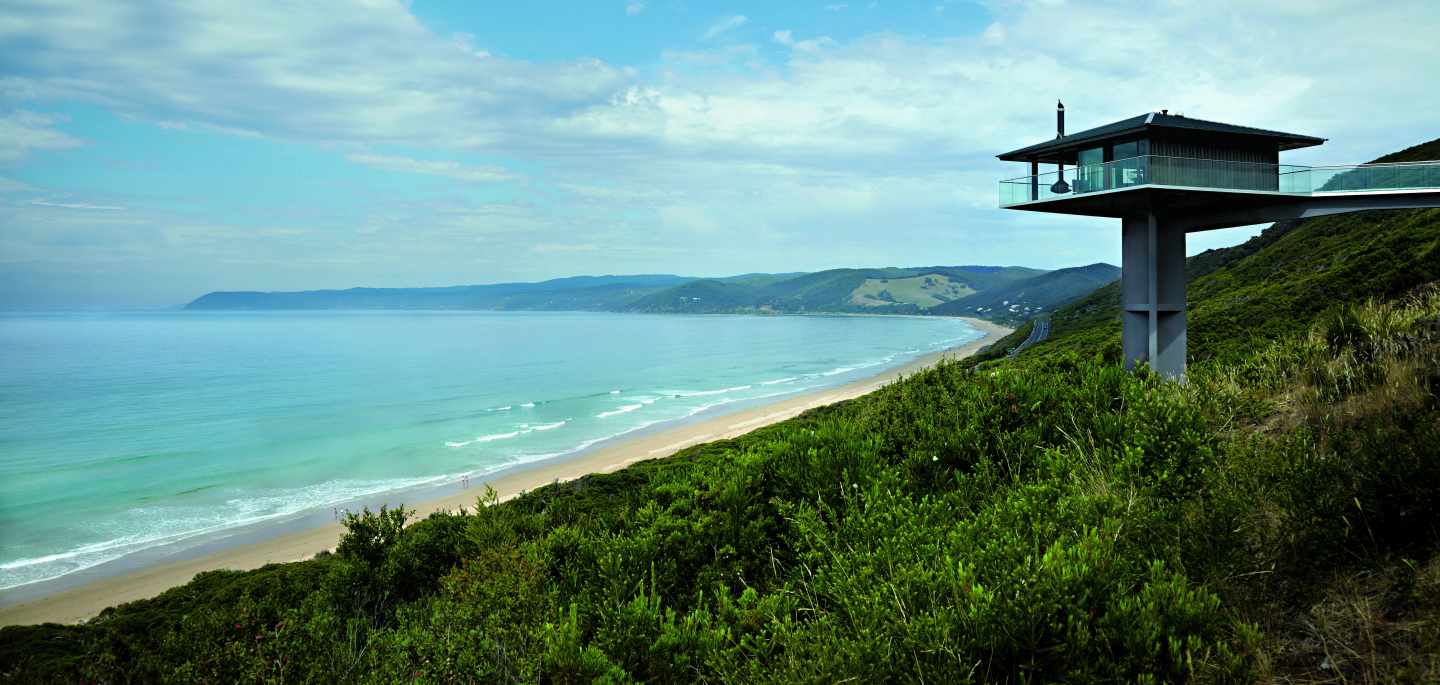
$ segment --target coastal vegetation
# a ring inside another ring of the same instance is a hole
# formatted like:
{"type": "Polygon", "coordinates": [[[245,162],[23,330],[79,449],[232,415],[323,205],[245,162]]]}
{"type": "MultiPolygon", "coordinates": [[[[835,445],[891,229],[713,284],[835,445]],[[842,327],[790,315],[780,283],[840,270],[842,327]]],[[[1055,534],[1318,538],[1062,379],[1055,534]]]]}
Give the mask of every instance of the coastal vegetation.
{"type": "Polygon", "coordinates": [[[673,457],[544,487],[505,502],[481,497],[473,511],[409,521],[403,509],[353,515],[338,548],[309,561],[205,574],[158,597],[110,609],[88,623],[0,628],[0,675],[21,681],[190,682],[729,682],[768,681],[1087,682],[1433,682],[1440,677],[1440,458],[1440,211],[1359,214],[1278,225],[1243,246],[1200,254],[1189,261],[1192,362],[1184,385],[1120,368],[1113,286],[1055,312],[1051,337],[1010,360],[998,350],[976,362],[944,363],[872,393],[728,440],[691,447],[673,457]]]}
{"type": "Polygon", "coordinates": [[[674,457],[544,488],[461,515],[435,515],[406,527],[403,510],[356,515],[335,553],[249,572],[213,571],[154,599],[117,607],[84,625],[8,627],[0,631],[4,674],[23,680],[180,682],[287,681],[585,681],[882,680],[1091,682],[1365,677],[1434,678],[1440,646],[1440,509],[1440,292],[1429,286],[1390,303],[1355,303],[1332,310],[1308,332],[1265,343],[1241,365],[1197,364],[1185,386],[1094,359],[1019,364],[979,374],[949,362],[867,396],[730,440],[691,448],[674,457]]]}

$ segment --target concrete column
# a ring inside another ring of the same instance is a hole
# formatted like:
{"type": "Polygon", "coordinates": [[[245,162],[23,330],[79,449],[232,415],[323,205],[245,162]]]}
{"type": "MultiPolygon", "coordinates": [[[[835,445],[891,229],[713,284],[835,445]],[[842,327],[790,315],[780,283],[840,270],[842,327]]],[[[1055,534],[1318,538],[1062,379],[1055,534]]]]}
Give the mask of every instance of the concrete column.
{"type": "Polygon", "coordinates": [[[1172,378],[1183,378],[1186,349],[1185,302],[1186,298],[1185,259],[1185,232],[1179,227],[1169,225],[1151,212],[1122,218],[1122,315],[1123,319],[1122,350],[1127,369],[1146,362],[1154,370],[1172,378]]]}

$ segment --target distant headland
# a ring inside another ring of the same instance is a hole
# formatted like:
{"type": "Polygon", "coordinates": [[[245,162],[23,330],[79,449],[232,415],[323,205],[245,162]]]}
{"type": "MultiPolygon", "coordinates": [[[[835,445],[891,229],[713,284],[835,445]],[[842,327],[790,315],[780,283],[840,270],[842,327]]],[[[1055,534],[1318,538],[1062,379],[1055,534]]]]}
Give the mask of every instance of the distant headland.
{"type": "Polygon", "coordinates": [[[439,309],[465,310],[596,311],[673,313],[849,313],[966,315],[1001,321],[1024,320],[1078,298],[1119,277],[1119,267],[1100,263],[1054,271],[1014,266],[941,266],[894,268],[860,268],[791,273],[753,273],[721,278],[704,278],[662,274],[579,276],[537,282],[412,288],[362,288],[284,292],[226,291],[209,293],[185,305],[186,310],[439,309]]]}

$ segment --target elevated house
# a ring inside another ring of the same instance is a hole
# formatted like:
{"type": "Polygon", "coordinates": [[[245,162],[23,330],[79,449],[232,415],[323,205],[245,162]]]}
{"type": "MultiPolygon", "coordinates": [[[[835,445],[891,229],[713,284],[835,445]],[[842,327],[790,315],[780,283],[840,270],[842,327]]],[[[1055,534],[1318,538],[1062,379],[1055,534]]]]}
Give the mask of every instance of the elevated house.
{"type": "Polygon", "coordinates": [[[1065,111],[1062,103],[1057,110],[1057,137],[999,155],[1000,160],[1027,163],[1030,174],[1000,182],[999,206],[1008,209],[1118,218],[1122,233],[1122,343],[1127,366],[1145,363],[1170,377],[1183,377],[1185,364],[1185,235],[1189,232],[1354,211],[1440,206],[1440,162],[1327,166],[1282,165],[1280,152],[1324,144],[1322,138],[1191,118],[1161,110],[1068,135],[1064,131],[1065,111]]]}

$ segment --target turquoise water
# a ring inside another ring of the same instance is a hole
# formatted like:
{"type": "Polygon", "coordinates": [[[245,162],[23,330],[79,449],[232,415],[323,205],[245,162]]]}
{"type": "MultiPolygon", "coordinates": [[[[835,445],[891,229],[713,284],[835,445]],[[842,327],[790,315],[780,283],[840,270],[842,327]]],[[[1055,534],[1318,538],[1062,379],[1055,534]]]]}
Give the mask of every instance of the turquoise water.
{"type": "Polygon", "coordinates": [[[480,312],[320,312],[0,315],[0,590],[51,579],[149,549],[211,539],[243,526],[294,519],[365,498],[482,475],[520,464],[570,456],[608,438],[742,404],[857,380],[926,353],[978,338],[981,333],[957,319],[913,317],[711,316],[480,312]]]}

